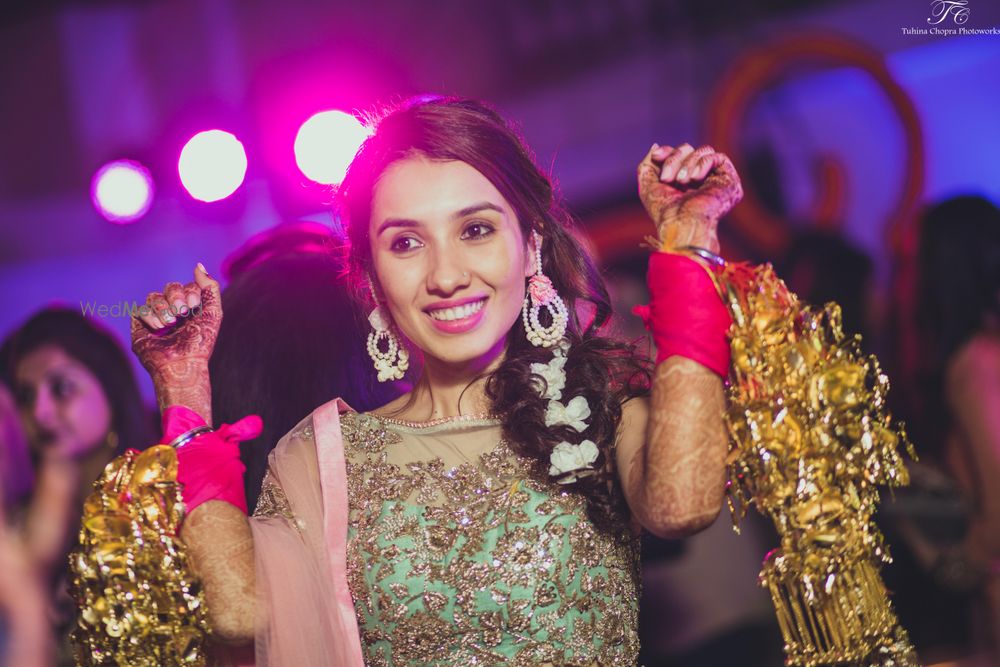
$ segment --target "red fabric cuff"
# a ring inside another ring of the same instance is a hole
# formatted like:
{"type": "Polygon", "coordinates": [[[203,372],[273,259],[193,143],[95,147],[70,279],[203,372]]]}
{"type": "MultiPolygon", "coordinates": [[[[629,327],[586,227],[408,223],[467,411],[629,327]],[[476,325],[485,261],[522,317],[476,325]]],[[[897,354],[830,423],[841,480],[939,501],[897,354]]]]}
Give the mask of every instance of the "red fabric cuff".
{"type": "Polygon", "coordinates": [[[168,444],[182,434],[196,427],[206,425],[204,419],[196,412],[184,406],[175,405],[164,408],[161,419],[163,437],[160,444],[168,444]]]}
{"type": "Polygon", "coordinates": [[[651,330],[657,349],[657,364],[671,356],[678,355],[694,360],[724,378],[728,375],[730,360],[730,347],[727,333],[731,324],[731,318],[716,289],[715,285],[706,268],[696,261],[683,255],[655,251],[650,257],[647,282],[651,296],[650,306],[638,306],[632,311],[643,319],[647,329],[651,330]]]}
{"type": "MultiPolygon", "coordinates": [[[[178,480],[182,485],[182,495],[188,514],[205,501],[220,500],[230,503],[247,513],[247,504],[243,481],[244,466],[239,457],[239,443],[259,436],[262,430],[262,419],[256,415],[249,415],[232,424],[224,424],[213,432],[201,434],[177,450],[178,460],[178,480]]],[[[179,435],[195,427],[205,425],[204,419],[192,410],[183,406],[170,406],[164,410],[162,419],[164,436],[161,444],[168,444],[179,435]]]]}

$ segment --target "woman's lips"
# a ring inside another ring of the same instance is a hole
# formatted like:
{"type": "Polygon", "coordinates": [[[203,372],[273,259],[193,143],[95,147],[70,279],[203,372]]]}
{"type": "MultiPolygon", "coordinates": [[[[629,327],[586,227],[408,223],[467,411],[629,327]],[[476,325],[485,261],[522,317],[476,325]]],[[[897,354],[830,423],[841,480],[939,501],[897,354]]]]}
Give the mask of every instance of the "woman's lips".
{"type": "Polygon", "coordinates": [[[454,334],[466,332],[476,327],[482,319],[485,312],[487,299],[485,297],[477,301],[449,308],[428,311],[428,316],[433,326],[441,332],[454,334]],[[455,319],[435,319],[431,312],[441,314],[455,319]]]}

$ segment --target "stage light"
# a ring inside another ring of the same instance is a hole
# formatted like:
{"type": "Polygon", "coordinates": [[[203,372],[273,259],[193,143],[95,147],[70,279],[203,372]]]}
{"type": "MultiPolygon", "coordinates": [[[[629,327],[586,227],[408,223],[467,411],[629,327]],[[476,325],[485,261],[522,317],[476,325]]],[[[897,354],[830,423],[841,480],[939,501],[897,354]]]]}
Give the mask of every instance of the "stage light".
{"type": "Polygon", "coordinates": [[[247,158],[243,145],[233,134],[220,130],[207,130],[194,135],[183,147],[178,162],[178,171],[181,182],[191,196],[199,201],[210,202],[222,200],[235,192],[243,182],[247,168],[247,158]]]}
{"type": "Polygon", "coordinates": [[[341,111],[331,110],[318,113],[309,118],[300,128],[294,142],[294,151],[298,167],[307,178],[320,184],[333,185],[341,182],[349,165],[363,141],[369,136],[369,130],[354,116],[341,111]]]}
{"type": "Polygon", "coordinates": [[[96,210],[106,219],[117,224],[126,224],[137,220],[147,213],[153,200],[153,181],[149,171],[139,163],[129,160],[117,160],[104,165],[94,175],[91,185],[91,198],[96,210]]]}

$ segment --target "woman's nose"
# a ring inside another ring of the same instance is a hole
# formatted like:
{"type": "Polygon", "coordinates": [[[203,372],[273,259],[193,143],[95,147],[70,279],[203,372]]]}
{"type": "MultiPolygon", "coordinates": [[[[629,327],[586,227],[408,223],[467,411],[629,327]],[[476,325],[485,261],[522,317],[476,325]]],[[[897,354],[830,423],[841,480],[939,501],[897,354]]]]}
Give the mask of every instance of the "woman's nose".
{"type": "Polygon", "coordinates": [[[55,426],[56,408],[53,398],[48,390],[43,387],[37,391],[35,397],[31,415],[37,425],[47,430],[51,430],[55,426]]]}
{"type": "Polygon", "coordinates": [[[428,275],[428,290],[433,293],[443,294],[447,295],[469,285],[471,275],[469,270],[454,259],[443,254],[432,259],[432,265],[428,275]]]}

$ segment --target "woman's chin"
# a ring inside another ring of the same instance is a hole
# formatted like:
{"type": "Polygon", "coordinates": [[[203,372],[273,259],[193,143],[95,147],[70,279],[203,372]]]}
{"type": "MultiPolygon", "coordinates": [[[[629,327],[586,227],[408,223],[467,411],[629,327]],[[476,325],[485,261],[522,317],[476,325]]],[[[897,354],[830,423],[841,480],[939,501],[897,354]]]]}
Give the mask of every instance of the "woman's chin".
{"type": "Polygon", "coordinates": [[[455,336],[450,340],[438,345],[428,346],[432,348],[424,351],[424,359],[433,359],[435,363],[441,364],[446,366],[486,368],[496,360],[504,349],[503,340],[498,341],[477,336],[455,336]]]}

